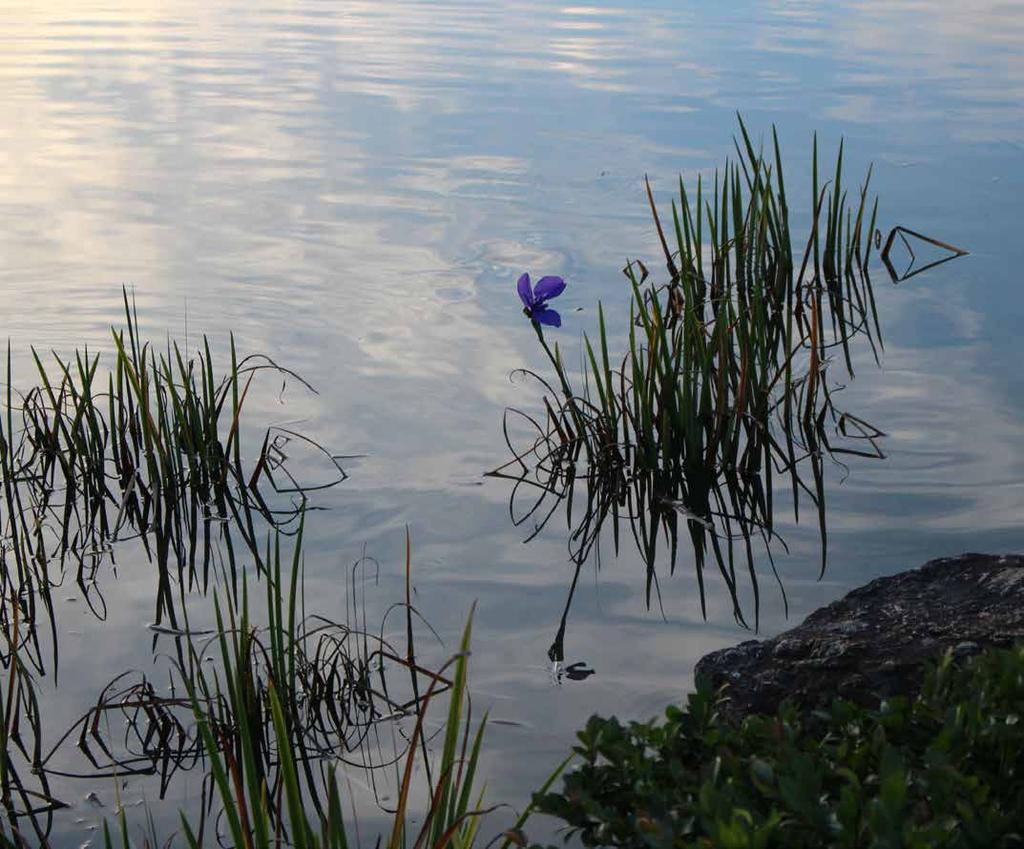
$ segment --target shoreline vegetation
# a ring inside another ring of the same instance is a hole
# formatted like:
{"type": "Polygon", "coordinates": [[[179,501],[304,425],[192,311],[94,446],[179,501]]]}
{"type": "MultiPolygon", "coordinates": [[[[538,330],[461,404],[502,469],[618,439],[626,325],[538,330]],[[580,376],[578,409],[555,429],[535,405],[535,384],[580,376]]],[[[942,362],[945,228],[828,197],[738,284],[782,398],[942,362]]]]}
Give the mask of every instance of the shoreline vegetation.
{"type": "MultiPolygon", "coordinates": [[[[306,606],[303,543],[315,493],[347,478],[339,457],[297,431],[274,426],[254,433],[244,412],[263,378],[313,391],[302,378],[264,356],[239,356],[232,337],[223,374],[205,338],[195,353],[169,342],[162,351],[140,338],[137,314],[125,291],[125,327],[113,330],[114,365],[102,371],[99,356],[82,349],[68,358],[31,352],[39,380],[31,390],[15,392],[8,349],[4,416],[0,417],[0,620],[4,633],[0,687],[0,845],[46,847],[63,803],[51,785],[55,753],[76,743],[99,781],[153,775],[162,795],[176,776],[194,769],[204,779],[197,809],[181,812],[175,832],[161,835],[150,809],[139,824],[121,806],[101,835],[106,847],[206,846],[425,849],[526,846],[531,815],[555,816],[585,845],[724,847],[1021,846],[1024,650],[992,650],[961,666],[949,655],[938,660],[919,695],[868,707],[840,703],[808,716],[791,707],[729,723],[720,709],[728,693],[700,683],[685,707],[670,707],[663,724],[591,718],[575,748],[517,814],[488,800],[480,767],[488,716],[475,716],[468,682],[474,612],[469,611],[457,651],[434,668],[425,666],[416,635],[429,626],[412,602],[412,542],[406,539],[405,596],[385,613],[405,619],[402,641],[369,624],[352,572],[352,604],[340,622],[306,606]],[[47,738],[38,683],[60,669],[60,631],[52,589],[73,580],[99,618],[115,552],[126,544],[152,565],[156,581],[154,634],[169,639],[169,692],[144,675],[122,673],[103,687],[95,705],[58,739],[47,738]],[[341,766],[361,770],[391,787],[386,835],[361,835],[341,766]],[[305,485],[297,450],[328,475],[305,485]],[[486,832],[498,810],[512,824],[496,836],[486,832]]],[[[757,629],[761,599],[758,566],[766,561],[778,584],[776,511],[786,491],[795,520],[809,514],[820,532],[822,574],[827,564],[826,463],[882,457],[882,431],[840,406],[831,368],[852,379],[857,343],[879,361],[883,337],[868,266],[881,239],[867,177],[852,193],[845,185],[842,145],[827,178],[820,172],[815,139],[807,235],[793,233],[778,138],[766,153],[754,144],[741,120],[735,160],[690,194],[681,180],[670,216],[660,216],[648,184],[648,200],[668,275],[659,281],[640,260],[625,266],[633,303],[621,332],[599,304],[596,336],[583,335],[583,366],[576,372],[544,334],[562,323],[550,303],[567,285],[555,276],[519,279],[518,293],[555,377],[526,372],[541,388],[541,414],[507,410],[504,433],[513,459],[490,474],[513,481],[509,514],[534,537],[564,507],[574,579],[549,657],[559,667],[575,585],[584,564],[598,562],[602,536],[633,541],[644,567],[647,604],[660,603],[658,562],[691,559],[702,604],[710,576],[724,582],[736,622],[757,629]],[[525,449],[512,435],[517,425],[527,430],[525,449]]],[[[888,248],[914,231],[894,227],[881,259],[895,281],[888,248]]]]}
{"type": "Polygon", "coordinates": [[[576,768],[565,777],[562,791],[537,795],[537,810],[563,820],[568,836],[587,846],[638,847],[720,847],[726,849],[873,847],[1007,849],[1024,845],[1024,644],[1011,649],[989,648],[964,663],[956,661],[951,650],[930,665],[917,696],[884,699],[868,707],[838,699],[811,713],[785,701],[774,714],[750,714],[738,722],[728,720],[722,709],[728,691],[715,693],[701,680],[684,707],[670,707],[660,722],[628,723],[593,716],[578,736],[576,768]]]}

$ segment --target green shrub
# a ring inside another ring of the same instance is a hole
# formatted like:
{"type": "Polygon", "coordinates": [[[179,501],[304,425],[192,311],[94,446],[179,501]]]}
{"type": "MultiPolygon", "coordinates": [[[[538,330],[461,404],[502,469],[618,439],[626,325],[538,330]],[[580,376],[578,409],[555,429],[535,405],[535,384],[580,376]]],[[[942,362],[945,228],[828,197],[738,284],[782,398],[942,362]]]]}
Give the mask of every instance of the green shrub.
{"type": "Polygon", "coordinates": [[[740,725],[726,721],[717,710],[723,697],[700,684],[685,708],[670,707],[663,722],[625,724],[593,716],[580,733],[576,751],[583,764],[565,776],[563,792],[537,795],[537,810],[562,819],[585,846],[766,848],[835,847],[1024,847],[1024,646],[1010,650],[992,650],[959,667],[948,654],[929,671],[917,700],[894,699],[870,710],[837,700],[829,710],[802,715],[793,705],[784,705],[775,716],[748,716],[740,725]]]}

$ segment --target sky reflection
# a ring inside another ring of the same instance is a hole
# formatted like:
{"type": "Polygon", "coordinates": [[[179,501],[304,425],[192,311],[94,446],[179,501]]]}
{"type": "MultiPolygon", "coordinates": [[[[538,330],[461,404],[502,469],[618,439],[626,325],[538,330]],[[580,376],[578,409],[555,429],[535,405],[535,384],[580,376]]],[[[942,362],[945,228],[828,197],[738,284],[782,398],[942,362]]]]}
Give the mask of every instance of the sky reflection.
{"type": "MultiPolygon", "coordinates": [[[[566,653],[599,669],[588,681],[553,689],[543,664],[569,576],[565,539],[553,528],[528,548],[504,511],[507,489],[480,476],[506,459],[500,431],[503,408],[536,401],[508,372],[544,363],[513,289],[519,272],[563,275],[571,285],[558,304],[564,324],[557,337],[574,363],[581,330],[592,330],[599,298],[612,311],[628,301],[620,269],[628,257],[657,258],[642,187],[645,173],[666,202],[679,175],[709,174],[730,153],[737,109],[757,135],[778,123],[796,198],[809,198],[805,164],[815,128],[830,151],[844,134],[854,175],[875,160],[884,226],[904,224],[965,246],[973,255],[895,288],[876,276],[886,347],[881,370],[865,359],[841,402],[890,433],[884,463],[856,465],[832,498],[831,572],[818,584],[813,527],[783,528],[792,552],[782,563],[796,618],[865,578],[967,548],[1019,547],[1024,491],[1021,269],[1024,249],[1015,228],[1024,186],[1024,3],[972,0],[957,5],[883,0],[712,3],[390,2],[75,2],[3,4],[0,20],[0,284],[9,305],[5,325],[20,374],[29,375],[28,347],[109,346],[108,326],[120,319],[122,283],[134,287],[144,328],[156,340],[208,332],[222,348],[231,329],[244,349],[264,351],[311,380],[322,393],[260,408],[275,420],[305,420],[304,430],[340,453],[360,454],[316,537],[308,571],[320,599],[338,600],[337,577],[367,545],[389,570],[379,596],[398,591],[404,524],[413,525],[421,608],[446,635],[455,631],[473,598],[481,598],[477,684],[502,699],[502,714],[542,731],[531,737],[506,727],[496,750],[507,766],[492,784],[496,797],[535,782],[587,710],[598,708],[642,715],[685,690],[691,665],[703,653],[740,637],[724,619],[700,624],[685,564],[665,586],[667,623],[645,609],[638,563],[626,556],[583,581],[566,653]]],[[[126,607],[95,632],[137,641],[148,586],[137,576],[125,584],[126,607]]],[[[83,676],[65,691],[85,702],[99,672],[83,662],[83,676]]],[[[770,598],[766,631],[784,626],[780,607],[770,598]]],[[[147,654],[110,659],[145,666],[147,654]]]]}

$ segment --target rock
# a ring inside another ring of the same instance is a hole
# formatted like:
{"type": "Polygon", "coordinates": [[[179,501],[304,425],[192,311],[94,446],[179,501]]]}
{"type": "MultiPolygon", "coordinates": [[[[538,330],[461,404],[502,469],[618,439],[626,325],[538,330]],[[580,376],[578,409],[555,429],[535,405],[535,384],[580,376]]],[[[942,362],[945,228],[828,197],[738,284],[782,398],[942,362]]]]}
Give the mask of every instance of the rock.
{"type": "Polygon", "coordinates": [[[696,665],[695,675],[707,677],[716,688],[728,684],[726,712],[736,718],[752,712],[772,713],[786,697],[807,709],[823,706],[840,697],[866,705],[877,705],[882,698],[915,693],[925,664],[951,648],[958,658],[966,658],[990,646],[1007,646],[1024,640],[1024,556],[968,554],[931,561],[917,569],[875,580],[812,614],[799,626],[767,641],[752,640],[705,656],[696,665]]]}

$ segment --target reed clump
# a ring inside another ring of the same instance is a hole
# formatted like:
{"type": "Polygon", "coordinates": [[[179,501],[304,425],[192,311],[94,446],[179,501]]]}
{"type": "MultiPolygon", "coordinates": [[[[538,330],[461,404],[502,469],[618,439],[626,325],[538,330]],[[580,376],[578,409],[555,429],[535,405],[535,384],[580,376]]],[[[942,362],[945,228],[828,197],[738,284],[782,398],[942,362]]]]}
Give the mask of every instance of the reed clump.
{"type": "MultiPolygon", "coordinates": [[[[125,327],[112,330],[115,359],[109,372],[100,373],[100,355],[81,349],[69,357],[32,352],[39,383],[21,394],[14,391],[10,350],[7,359],[6,414],[0,422],[0,589],[5,598],[17,597],[23,606],[22,623],[32,635],[37,623],[54,620],[50,590],[69,571],[91,601],[99,564],[113,560],[115,544],[136,538],[157,567],[156,623],[177,627],[176,600],[188,589],[207,589],[214,560],[222,554],[233,578],[237,578],[236,555],[245,551],[262,569],[261,530],[267,526],[294,533],[305,489],[289,470],[283,444],[298,441],[311,445],[333,472],[327,487],[346,477],[337,459],[300,433],[268,427],[254,461],[243,461],[240,430],[246,400],[258,378],[272,376],[310,388],[302,378],[263,355],[240,356],[231,337],[229,367],[220,375],[208,339],[192,354],[169,342],[163,353],[140,338],[136,310],[124,292],[125,327]]],[[[9,626],[10,606],[3,606],[4,626],[9,626]]],[[[43,668],[35,644],[36,667],[43,668]]]]}
{"type": "MultiPolygon", "coordinates": [[[[32,351],[38,382],[23,392],[14,388],[11,348],[7,348],[5,408],[0,419],[0,623],[5,639],[0,648],[4,687],[0,697],[0,805],[14,834],[30,830],[39,845],[50,830],[52,812],[64,804],[52,793],[50,758],[72,732],[46,748],[36,679],[57,674],[60,653],[53,590],[74,579],[93,613],[103,619],[107,613],[98,581],[101,564],[114,564],[118,547],[133,542],[155,566],[157,582],[155,634],[190,637],[185,593],[209,590],[215,575],[231,606],[238,607],[243,559],[272,586],[280,552],[261,541],[268,530],[277,538],[300,534],[309,491],[288,467],[289,444],[309,445],[332,472],[317,488],[332,486],[346,478],[337,458],[300,433],[269,426],[257,451],[241,448],[243,412],[257,380],[271,376],[312,389],[299,376],[263,355],[240,356],[231,338],[229,367],[219,370],[207,338],[193,354],[170,342],[162,352],[140,337],[137,312],[124,291],[125,326],[112,330],[114,358],[108,371],[101,370],[101,356],[80,348],[69,357],[32,351]]],[[[190,702],[158,695],[148,679],[130,683],[119,675],[74,730],[96,776],[158,770],[165,780],[199,751],[181,714],[190,702]],[[97,732],[101,718],[116,708],[128,717],[129,759],[114,755],[97,732]]],[[[299,642],[319,654],[293,672],[296,690],[315,692],[320,732],[332,729],[355,746],[361,719],[346,710],[365,701],[372,720],[373,702],[360,695],[370,672],[347,627],[323,621],[299,642]]],[[[197,671],[195,655],[175,645],[181,679],[197,671]]],[[[305,656],[293,647],[291,658],[305,656]]]]}
{"type": "MultiPolygon", "coordinates": [[[[435,670],[417,662],[412,623],[417,614],[409,598],[395,608],[408,612],[405,645],[395,645],[366,626],[364,609],[355,622],[336,623],[321,615],[307,616],[303,604],[302,543],[304,518],[300,518],[290,558],[283,554],[280,532],[275,532],[264,553],[263,593],[256,593],[247,571],[241,574],[237,593],[214,591],[214,627],[194,630],[188,622],[173,637],[176,648],[170,692],[159,692],[146,678],[133,684],[124,674],[112,680],[92,707],[49,750],[30,759],[32,775],[58,775],[121,782],[133,776],[158,775],[162,795],[177,772],[201,769],[201,797],[195,809],[181,813],[179,834],[160,839],[152,816],[136,841],[124,807],[118,808],[113,830],[105,825],[105,845],[132,846],[343,847],[360,843],[358,824],[342,812],[352,788],[344,783],[346,771],[364,772],[376,791],[378,784],[394,787],[389,833],[377,838],[389,847],[471,847],[479,844],[483,819],[499,806],[487,806],[477,774],[488,717],[474,718],[469,688],[469,664],[473,616],[471,611],[455,653],[435,670]],[[76,742],[92,771],[78,775],[51,769],[50,759],[68,741],[76,742]],[[444,706],[437,732],[432,717],[439,702],[444,706]]],[[[11,807],[0,827],[0,846],[50,846],[51,812],[64,804],[56,798],[28,790],[15,774],[9,788],[35,805],[11,807]]],[[[530,812],[529,806],[510,830],[490,842],[506,848],[517,840],[530,812]]],[[[407,569],[411,568],[411,545],[407,547],[407,569]]],[[[8,769],[21,759],[7,758],[8,769]]]]}
{"type": "Polygon", "coordinates": [[[879,457],[880,430],[838,407],[830,368],[854,375],[854,339],[865,339],[876,360],[883,345],[869,270],[878,203],[869,199],[870,170],[857,190],[847,189],[842,144],[827,178],[820,170],[817,138],[813,150],[810,207],[806,236],[798,237],[793,226],[779,142],[774,130],[768,153],[753,143],[741,119],[735,159],[716,172],[710,186],[699,176],[692,195],[683,181],[664,221],[647,186],[653,225],[663,252],[665,275],[657,276],[639,259],[623,269],[632,293],[625,350],[614,356],[604,308],[599,304],[597,334],[584,336],[584,359],[579,375],[569,370],[559,349],[544,343],[557,379],[550,382],[534,373],[545,393],[543,417],[509,409],[504,430],[514,458],[495,473],[516,480],[510,504],[532,491],[516,523],[532,520],[538,533],[561,503],[567,503],[571,554],[578,568],[590,555],[610,519],[616,552],[625,524],[645,564],[648,605],[657,591],[656,559],[664,549],[673,572],[680,555],[680,538],[688,539],[706,616],[706,568],[716,567],[728,590],[737,621],[747,622],[740,596],[744,571],[753,595],[755,622],[760,602],[754,543],[759,539],[771,565],[779,487],[789,489],[795,519],[807,508],[818,520],[823,570],[827,552],[825,463],[847,454],[879,457]],[[515,447],[509,431],[523,421],[533,434],[525,449],[515,447]]]}

